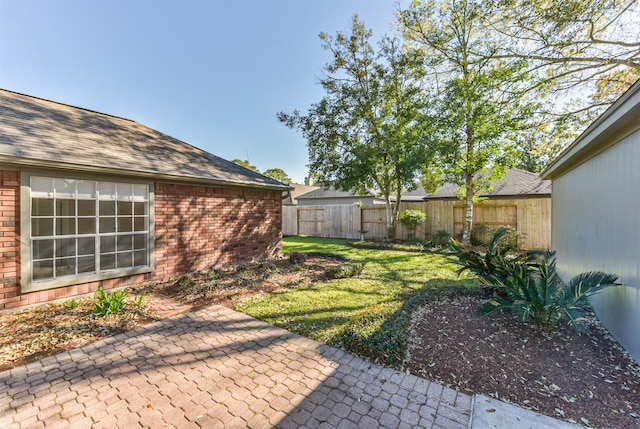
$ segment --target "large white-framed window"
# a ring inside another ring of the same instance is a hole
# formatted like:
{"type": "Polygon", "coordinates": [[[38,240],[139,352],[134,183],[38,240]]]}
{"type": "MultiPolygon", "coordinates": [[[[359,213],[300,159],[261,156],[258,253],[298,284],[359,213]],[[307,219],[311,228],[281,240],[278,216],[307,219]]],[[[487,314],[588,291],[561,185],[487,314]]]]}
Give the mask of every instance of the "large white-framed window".
{"type": "MultiPolygon", "coordinates": [[[[28,249],[23,249],[22,255],[28,257],[28,267],[23,263],[22,287],[26,290],[37,290],[150,271],[153,267],[152,248],[152,218],[153,187],[151,183],[108,180],[96,180],[92,178],[31,174],[23,180],[23,189],[28,190],[28,205],[22,208],[23,220],[28,222],[28,231],[23,227],[23,243],[28,241],[28,249]]],[[[22,198],[23,204],[27,202],[27,198],[22,198]]]]}

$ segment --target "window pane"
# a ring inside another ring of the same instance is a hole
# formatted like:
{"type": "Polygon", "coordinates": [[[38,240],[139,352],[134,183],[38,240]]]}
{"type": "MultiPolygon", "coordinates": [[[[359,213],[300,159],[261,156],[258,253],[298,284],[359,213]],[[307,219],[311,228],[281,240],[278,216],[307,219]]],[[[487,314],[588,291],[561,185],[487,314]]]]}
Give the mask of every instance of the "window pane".
{"type": "Polygon", "coordinates": [[[117,264],[118,268],[122,268],[131,267],[133,266],[132,262],[132,252],[127,252],[123,253],[118,253],[117,256],[117,264]]]}
{"type": "Polygon", "coordinates": [[[146,249],[147,241],[147,235],[145,234],[138,234],[134,236],[134,249],[146,249]]]}
{"type": "Polygon", "coordinates": [[[116,267],[116,255],[114,254],[108,254],[106,255],[100,255],[100,269],[102,270],[106,270],[115,269],[116,267]]]}
{"type": "Polygon", "coordinates": [[[56,199],[56,216],[75,216],[76,212],[75,207],[75,200],[67,199],[56,199]]]}
{"type": "Polygon", "coordinates": [[[31,222],[32,228],[31,234],[35,237],[40,236],[53,236],[53,218],[32,218],[31,222]]]}
{"type": "Polygon", "coordinates": [[[100,195],[100,200],[116,200],[116,184],[109,182],[99,182],[98,187],[100,195]]]}
{"type": "Polygon", "coordinates": [[[116,231],[115,224],[115,217],[100,217],[99,220],[99,232],[102,233],[107,233],[114,232],[116,231]]]}
{"type": "Polygon", "coordinates": [[[134,253],[134,266],[146,266],[147,264],[147,255],[146,251],[137,251],[135,252],[134,253]]]}
{"type": "Polygon", "coordinates": [[[138,184],[134,184],[133,186],[133,190],[134,200],[140,201],[141,200],[147,201],[149,197],[148,196],[148,186],[146,185],[138,184]]]}
{"type": "Polygon", "coordinates": [[[56,239],[56,250],[55,257],[76,256],[76,238],[69,238],[65,239],[56,239]]]}
{"type": "Polygon", "coordinates": [[[100,253],[116,252],[115,251],[115,246],[116,240],[115,236],[108,236],[104,237],[104,236],[100,238],[100,253]]]}
{"type": "Polygon", "coordinates": [[[96,182],[94,181],[79,180],[77,183],[77,199],[95,199],[95,186],[96,182]]]}
{"type": "Polygon", "coordinates": [[[54,205],[54,199],[46,199],[34,198],[32,201],[32,216],[54,216],[54,211],[53,209],[54,205]]]}
{"type": "Polygon", "coordinates": [[[134,220],[134,231],[144,231],[146,230],[145,225],[146,224],[145,219],[144,217],[135,217],[134,220]]]}
{"type": "Polygon", "coordinates": [[[45,261],[37,261],[33,262],[33,268],[32,275],[34,280],[45,279],[53,277],[53,260],[47,260],[45,261]]]}
{"type": "Polygon", "coordinates": [[[83,238],[78,238],[78,255],[93,255],[95,252],[95,237],[87,237],[83,238]]]}
{"type": "Polygon", "coordinates": [[[53,179],[49,178],[35,177],[31,177],[31,193],[32,197],[44,197],[53,198],[53,179]]]}
{"type": "Polygon", "coordinates": [[[94,256],[91,256],[87,257],[79,257],[78,260],[78,273],[88,273],[95,272],[95,260],[94,256]]]}
{"type": "Polygon", "coordinates": [[[115,201],[100,201],[99,204],[99,215],[102,216],[115,216],[115,205],[116,205],[115,201]]]}
{"type": "Polygon", "coordinates": [[[54,240],[33,240],[33,259],[40,259],[53,258],[53,248],[54,240]]]}
{"type": "Polygon", "coordinates": [[[132,195],[132,185],[130,184],[118,183],[117,186],[117,196],[118,200],[130,200],[132,195]]]}
{"type": "Polygon", "coordinates": [[[118,232],[128,232],[132,231],[132,221],[131,217],[118,217],[118,229],[117,227],[118,232]]]}
{"type": "Polygon", "coordinates": [[[55,260],[55,269],[56,277],[71,275],[76,274],[76,263],[75,258],[61,258],[55,260]]]}
{"type": "Polygon", "coordinates": [[[146,209],[147,203],[141,202],[134,202],[134,214],[137,215],[143,215],[147,214],[146,211],[146,209]]]}
{"type": "Polygon", "coordinates": [[[54,179],[54,183],[56,195],[57,198],[75,198],[75,180],[71,179],[54,179]]]}
{"type": "Polygon", "coordinates": [[[117,213],[119,216],[122,215],[131,215],[132,213],[132,203],[127,201],[118,201],[117,204],[117,213]]]}
{"type": "Polygon", "coordinates": [[[95,201],[93,200],[78,200],[78,216],[95,216],[95,201]]]}
{"type": "Polygon", "coordinates": [[[78,234],[95,234],[95,218],[79,218],[78,221],[78,234]]]}
{"type": "Polygon", "coordinates": [[[56,235],[76,235],[76,218],[56,218],[56,235]]]}
{"type": "Polygon", "coordinates": [[[124,235],[126,236],[118,236],[117,239],[117,249],[118,251],[131,250],[132,248],[132,236],[128,235],[124,235]]]}

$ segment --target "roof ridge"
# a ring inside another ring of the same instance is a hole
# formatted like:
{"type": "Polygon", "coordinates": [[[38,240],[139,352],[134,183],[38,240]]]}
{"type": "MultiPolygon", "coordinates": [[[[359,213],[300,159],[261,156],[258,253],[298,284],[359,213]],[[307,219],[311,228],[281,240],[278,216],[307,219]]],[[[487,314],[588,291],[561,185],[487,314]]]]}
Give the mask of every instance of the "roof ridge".
{"type": "Polygon", "coordinates": [[[56,104],[76,109],[114,118],[124,120],[135,123],[139,123],[132,119],[127,118],[102,112],[82,107],[76,106],[70,104],[57,101],[35,96],[14,91],[3,88],[0,88],[1,91],[3,91],[21,96],[28,97],[34,99],[56,104]]]}

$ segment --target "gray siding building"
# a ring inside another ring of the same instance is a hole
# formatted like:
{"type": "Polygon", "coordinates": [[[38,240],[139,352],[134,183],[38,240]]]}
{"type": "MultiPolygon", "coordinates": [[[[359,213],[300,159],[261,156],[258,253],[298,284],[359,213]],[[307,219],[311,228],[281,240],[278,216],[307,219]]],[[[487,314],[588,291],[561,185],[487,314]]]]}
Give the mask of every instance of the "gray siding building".
{"type": "Polygon", "coordinates": [[[619,275],[623,286],[609,288],[594,296],[592,304],[598,316],[609,330],[636,360],[640,361],[640,119],[640,81],[638,81],[557,158],[542,174],[543,179],[552,179],[552,246],[557,252],[559,274],[565,280],[584,271],[599,270],[619,275]]]}

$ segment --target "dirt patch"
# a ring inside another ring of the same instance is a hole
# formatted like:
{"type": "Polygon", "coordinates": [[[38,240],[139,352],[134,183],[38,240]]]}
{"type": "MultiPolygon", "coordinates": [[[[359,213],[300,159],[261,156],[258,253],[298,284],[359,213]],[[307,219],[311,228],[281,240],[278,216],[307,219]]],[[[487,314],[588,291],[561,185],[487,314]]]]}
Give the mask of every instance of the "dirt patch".
{"type": "Polygon", "coordinates": [[[589,316],[590,334],[578,335],[565,325],[553,333],[545,333],[535,326],[523,323],[507,312],[498,313],[486,318],[480,318],[477,313],[482,300],[476,298],[465,297],[454,299],[445,299],[427,304],[414,314],[412,320],[411,342],[405,366],[412,373],[470,393],[480,393],[521,405],[544,414],[571,421],[587,426],[611,429],[640,427],[640,368],[600,324],[593,316],[589,316]]]}

